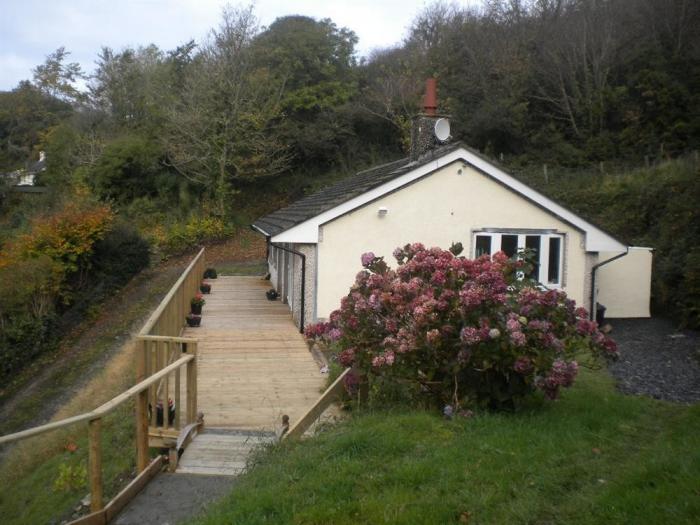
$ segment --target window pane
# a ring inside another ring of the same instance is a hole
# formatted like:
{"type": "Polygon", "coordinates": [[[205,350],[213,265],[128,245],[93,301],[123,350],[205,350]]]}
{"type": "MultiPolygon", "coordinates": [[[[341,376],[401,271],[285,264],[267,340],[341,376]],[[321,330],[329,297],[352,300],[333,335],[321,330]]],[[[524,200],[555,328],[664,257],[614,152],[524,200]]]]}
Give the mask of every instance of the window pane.
{"type": "Polygon", "coordinates": [[[485,254],[490,255],[491,253],[491,236],[477,235],[475,245],[475,258],[485,254]]]}
{"type": "Polygon", "coordinates": [[[504,234],[501,238],[501,249],[508,257],[512,257],[517,254],[518,236],[516,235],[508,235],[504,234]]]}
{"type": "Polygon", "coordinates": [[[549,237],[549,249],[548,272],[548,284],[559,284],[560,282],[561,238],[557,237],[549,237]]]}
{"type": "Polygon", "coordinates": [[[529,250],[533,257],[532,261],[533,263],[533,269],[528,275],[528,277],[539,281],[540,255],[540,247],[541,237],[538,235],[528,235],[526,238],[525,248],[529,250]]]}

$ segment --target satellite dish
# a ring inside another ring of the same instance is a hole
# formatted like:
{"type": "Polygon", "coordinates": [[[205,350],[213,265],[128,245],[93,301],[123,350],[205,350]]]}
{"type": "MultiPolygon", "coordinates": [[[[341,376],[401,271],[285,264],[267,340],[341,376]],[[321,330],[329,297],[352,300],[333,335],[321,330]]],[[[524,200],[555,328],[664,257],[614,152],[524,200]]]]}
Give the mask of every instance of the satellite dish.
{"type": "Polygon", "coordinates": [[[450,137],[450,125],[448,119],[444,118],[440,118],[435,122],[434,129],[434,134],[438,141],[443,142],[447,141],[450,137]]]}

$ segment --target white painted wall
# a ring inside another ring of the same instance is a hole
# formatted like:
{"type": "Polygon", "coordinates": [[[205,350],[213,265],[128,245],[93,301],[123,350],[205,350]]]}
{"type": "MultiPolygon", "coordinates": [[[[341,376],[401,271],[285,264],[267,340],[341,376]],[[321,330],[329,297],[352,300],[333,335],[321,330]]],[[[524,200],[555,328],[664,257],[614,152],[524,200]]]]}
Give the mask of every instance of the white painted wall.
{"type": "Polygon", "coordinates": [[[472,231],[484,228],[552,229],[565,234],[564,247],[564,289],[579,305],[588,306],[584,290],[586,264],[584,247],[585,237],[580,231],[462,162],[455,162],[416,182],[394,193],[386,195],[364,206],[323,225],[319,233],[317,289],[317,317],[325,318],[340,305],[340,300],[347,292],[361,266],[360,255],[368,251],[384,256],[391,266],[396,266],[392,253],[395,248],[410,242],[421,242],[428,247],[437,246],[448,248],[452,242],[463,242],[466,256],[471,253],[472,231]],[[376,213],[380,207],[386,207],[389,211],[383,218],[376,213]]]}
{"type": "MultiPolygon", "coordinates": [[[[630,247],[628,255],[598,268],[596,279],[597,301],[607,308],[605,315],[609,318],[623,318],[650,317],[650,294],[652,263],[652,249],[643,247],[630,247]]],[[[599,261],[606,261],[620,252],[600,252],[599,261]]]]}

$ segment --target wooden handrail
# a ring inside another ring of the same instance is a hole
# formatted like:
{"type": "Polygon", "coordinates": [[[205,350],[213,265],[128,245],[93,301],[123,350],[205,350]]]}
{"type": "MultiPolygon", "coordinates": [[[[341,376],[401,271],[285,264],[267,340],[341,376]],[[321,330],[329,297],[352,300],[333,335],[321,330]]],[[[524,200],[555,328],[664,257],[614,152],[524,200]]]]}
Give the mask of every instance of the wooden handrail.
{"type": "Polygon", "coordinates": [[[0,436],[0,444],[6,443],[26,438],[84,421],[97,419],[103,417],[128,400],[147,389],[152,385],[156,383],[162,378],[186,364],[195,359],[195,355],[187,354],[170,365],[164,368],[115,397],[92,411],[68,418],[4,436],[0,436]]]}
{"type": "Polygon", "coordinates": [[[141,336],[150,335],[151,331],[177,292],[180,287],[188,277],[190,273],[201,259],[203,258],[205,249],[203,247],[188,266],[150,317],[142,328],[138,335],[141,336]]]}
{"type": "Polygon", "coordinates": [[[352,368],[347,368],[341,374],[326,390],[316,402],[290,429],[282,438],[283,440],[289,438],[296,438],[301,437],[320,415],[334,402],[339,399],[344,389],[344,379],[350,372],[352,368]]]}
{"type": "Polygon", "coordinates": [[[138,335],[138,339],[144,340],[162,342],[185,343],[185,344],[196,343],[200,340],[195,338],[181,337],[170,336],[150,335],[138,335]]]}

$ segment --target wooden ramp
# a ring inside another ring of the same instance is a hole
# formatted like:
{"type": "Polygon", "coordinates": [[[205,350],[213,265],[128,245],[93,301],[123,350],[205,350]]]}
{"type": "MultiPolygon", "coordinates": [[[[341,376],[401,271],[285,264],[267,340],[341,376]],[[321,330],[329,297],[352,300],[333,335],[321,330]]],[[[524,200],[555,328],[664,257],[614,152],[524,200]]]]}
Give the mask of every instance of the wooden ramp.
{"type": "Polygon", "coordinates": [[[217,475],[236,476],[245,469],[248,457],[253,449],[275,440],[274,433],[217,428],[219,429],[207,429],[196,437],[189,445],[178,462],[176,472],[184,474],[217,475]]]}
{"type": "Polygon", "coordinates": [[[197,328],[187,328],[182,335],[198,339],[197,376],[197,392],[198,410],[204,413],[204,430],[195,435],[178,461],[175,474],[162,474],[124,510],[116,522],[124,525],[147,523],[165,523],[175,518],[189,519],[192,515],[191,509],[209,501],[213,495],[223,494],[227,490],[229,481],[243,471],[253,450],[276,439],[274,431],[280,427],[282,414],[288,414],[293,425],[316,403],[325,385],[325,375],[321,374],[302,336],[292,322],[290,309],[279,301],[268,301],[265,294],[271,285],[258,277],[220,277],[211,281],[213,291],[206,297],[201,326],[197,328]],[[180,496],[172,497],[183,486],[187,487],[180,496]]]}
{"type": "Polygon", "coordinates": [[[265,431],[272,431],[279,428],[282,414],[289,414],[292,424],[313,405],[323,389],[326,376],[321,373],[297,327],[293,324],[288,306],[278,301],[268,301],[264,293],[270,288],[269,282],[257,277],[236,277],[211,279],[212,293],[207,295],[200,328],[186,328],[183,336],[199,338],[198,353],[198,407],[204,414],[206,428],[221,427],[265,431]]]}

